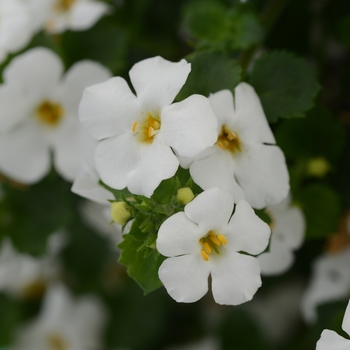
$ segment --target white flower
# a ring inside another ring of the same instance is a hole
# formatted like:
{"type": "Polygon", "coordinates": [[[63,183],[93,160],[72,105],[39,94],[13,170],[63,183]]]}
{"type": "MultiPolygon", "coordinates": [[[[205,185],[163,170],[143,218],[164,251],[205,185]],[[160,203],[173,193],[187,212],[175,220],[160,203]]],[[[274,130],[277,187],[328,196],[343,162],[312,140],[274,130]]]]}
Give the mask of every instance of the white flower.
{"type": "Polygon", "coordinates": [[[232,196],[227,192],[218,188],[213,188],[203,192],[185,207],[184,212],[176,213],[164,222],[158,231],[157,248],[160,253],[170,258],[165,260],[159,270],[159,276],[170,296],[179,302],[193,302],[198,300],[208,292],[208,278],[210,273],[212,280],[212,291],[215,301],[220,304],[238,305],[251,299],[261,284],[260,267],[256,258],[239,252],[244,252],[255,255],[264,250],[268,243],[270,232],[269,226],[256,216],[249,204],[244,200],[240,201],[236,206],[234,214],[231,218],[234,204],[232,196]]]}
{"type": "Polygon", "coordinates": [[[53,150],[54,155],[53,159],[56,170],[67,180],[73,181],[88,158],[92,157],[96,143],[78,121],[78,105],[84,88],[89,85],[106,80],[110,77],[109,73],[102,65],[89,61],[78,62],[62,77],[63,65],[58,56],[48,49],[42,48],[36,48],[16,57],[5,69],[3,75],[4,83],[0,88],[0,171],[17,181],[25,183],[33,183],[38,181],[47,174],[51,166],[50,151],[53,150]]]}
{"type": "Polygon", "coordinates": [[[28,10],[24,3],[19,0],[0,0],[0,63],[6,58],[9,53],[14,53],[25,47],[28,44],[34,33],[31,18],[28,10]]]}
{"type": "MultiPolygon", "coordinates": [[[[316,345],[316,350],[346,350],[350,348],[350,340],[344,338],[333,331],[325,329],[322,333],[320,338],[316,345]]],[[[343,319],[342,328],[349,336],[350,334],[350,301],[349,301],[346,309],[345,314],[343,319]]]]}
{"type": "Polygon", "coordinates": [[[46,256],[39,258],[30,256],[30,255],[17,252],[8,238],[3,240],[0,251],[0,290],[4,291],[18,298],[31,299],[40,299],[43,295],[47,286],[59,278],[60,272],[60,264],[56,257],[64,244],[64,237],[62,233],[57,233],[50,236],[48,243],[48,250],[46,256]]]}
{"type": "Polygon", "coordinates": [[[294,206],[292,207],[290,203],[290,197],[287,197],[284,201],[277,205],[268,207],[266,210],[272,221],[270,225],[272,230],[269,251],[258,256],[262,275],[272,275],[281,274],[287,271],[292,265],[294,261],[294,255],[293,251],[300,247],[304,239],[305,227],[305,220],[302,212],[299,208],[294,206]]]}
{"type": "Polygon", "coordinates": [[[173,153],[172,148],[182,156],[192,157],[216,142],[217,135],[216,131],[217,125],[216,119],[209,101],[205,97],[198,95],[193,95],[181,102],[171,104],[177,94],[185,82],[190,71],[190,65],[184,59],[177,63],[170,62],[160,57],[154,57],[135,64],[129,72],[130,79],[137,94],[137,98],[132,92],[124,79],[120,77],[113,78],[104,83],[87,88],[84,92],[79,111],[81,120],[86,127],[96,139],[100,140],[95,153],[95,161],[97,170],[103,182],[113,188],[120,189],[127,187],[133,193],[150,197],[162,180],[172,177],[178,168],[179,160],[173,153]]]}
{"type": "Polygon", "coordinates": [[[260,209],[268,205],[274,205],[280,202],[287,196],[289,189],[289,177],[283,153],[279,147],[275,145],[275,140],[268,124],[259,99],[253,88],[245,83],[240,83],[235,89],[235,100],[229,90],[223,90],[209,96],[218,120],[218,139],[215,145],[198,156],[192,164],[193,159],[182,159],[182,167],[188,167],[191,163],[190,172],[194,181],[204,189],[217,186],[228,191],[233,195],[236,202],[241,199],[246,199],[252,207],[260,209]]]}
{"type": "Polygon", "coordinates": [[[32,14],[36,22],[37,29],[43,28],[48,32],[54,34],[63,32],[69,29],[70,30],[77,31],[86,30],[93,26],[102,16],[108,12],[110,8],[107,4],[97,0],[24,0],[29,4],[32,14]]]}
{"type": "Polygon", "coordinates": [[[320,257],[314,262],[311,280],[309,285],[303,297],[302,304],[301,304],[303,316],[308,323],[314,323],[317,319],[316,307],[325,303],[338,300],[343,299],[349,296],[350,288],[350,273],[349,269],[350,263],[350,248],[348,248],[336,254],[325,254],[320,257]]]}
{"type": "Polygon", "coordinates": [[[10,350],[37,350],[70,349],[75,350],[82,349],[102,349],[102,342],[101,338],[106,319],[106,315],[105,310],[102,304],[96,297],[90,296],[83,297],[78,300],[74,300],[66,288],[62,285],[57,285],[50,288],[45,297],[42,309],[38,317],[22,327],[19,331],[15,339],[15,343],[10,350]]]}

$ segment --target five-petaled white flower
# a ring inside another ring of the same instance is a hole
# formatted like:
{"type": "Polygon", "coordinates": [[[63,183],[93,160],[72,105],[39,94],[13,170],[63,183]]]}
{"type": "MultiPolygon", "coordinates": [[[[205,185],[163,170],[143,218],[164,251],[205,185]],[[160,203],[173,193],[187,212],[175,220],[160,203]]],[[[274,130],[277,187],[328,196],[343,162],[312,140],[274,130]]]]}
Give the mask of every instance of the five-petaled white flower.
{"type": "Polygon", "coordinates": [[[294,253],[293,251],[299,248],[303,242],[305,230],[305,220],[302,212],[298,207],[290,205],[291,198],[288,196],[284,201],[277,205],[268,207],[266,211],[272,220],[270,226],[272,230],[269,251],[258,256],[258,258],[261,268],[262,275],[275,275],[284,273],[291,267],[294,261],[294,253]]]}
{"type": "Polygon", "coordinates": [[[229,90],[222,90],[209,96],[218,120],[217,141],[215,145],[198,156],[192,164],[193,159],[181,159],[181,166],[186,167],[190,166],[190,172],[195,182],[204,189],[217,186],[228,191],[233,195],[236,202],[241,199],[246,199],[253,208],[262,208],[268,205],[274,205],[280,202],[287,196],[289,189],[289,177],[283,153],[279,147],[275,145],[275,139],[268,124],[259,99],[253,88],[245,83],[240,83],[235,89],[234,101],[232,94],[229,90]]]}
{"type": "Polygon", "coordinates": [[[217,122],[209,100],[201,95],[193,95],[178,103],[171,104],[185,82],[190,71],[190,65],[184,59],[177,63],[170,62],[160,57],[154,57],[142,61],[134,65],[129,73],[131,81],[138,97],[133,94],[125,80],[120,77],[113,78],[104,83],[87,88],[84,92],[79,111],[81,120],[86,127],[96,139],[100,140],[95,153],[95,162],[97,170],[104,182],[112,188],[121,189],[127,187],[133,193],[150,197],[162,180],[173,177],[180,163],[173,150],[182,156],[192,157],[214,144],[217,138],[217,122]]]}
{"type": "Polygon", "coordinates": [[[88,29],[94,25],[101,17],[109,11],[110,6],[103,2],[96,0],[26,0],[32,13],[33,20],[35,21],[35,25],[38,30],[43,28],[48,32],[54,34],[63,32],[67,30],[79,31],[88,29]]]}
{"type": "MultiPolygon", "coordinates": [[[[346,350],[350,348],[350,340],[343,337],[339,335],[335,332],[331,330],[325,329],[322,333],[320,338],[316,345],[316,350],[346,350]]],[[[342,325],[342,329],[350,336],[350,302],[349,300],[344,316],[342,325]]]]}
{"type": "Polygon", "coordinates": [[[78,300],[74,300],[66,288],[62,285],[56,285],[51,287],[45,297],[41,312],[38,317],[20,328],[15,339],[15,343],[11,350],[35,350],[42,349],[49,350],[58,349],[62,350],[75,349],[102,349],[102,333],[106,320],[106,311],[100,300],[93,296],[89,296],[83,297],[78,300]]]}
{"type": "Polygon", "coordinates": [[[6,58],[9,53],[14,53],[27,45],[34,33],[30,14],[25,4],[19,0],[0,0],[0,63],[6,58]]]}
{"type": "Polygon", "coordinates": [[[250,300],[261,285],[259,261],[254,257],[240,252],[256,255],[265,249],[269,241],[270,229],[267,224],[257,217],[247,201],[241,199],[236,206],[234,214],[231,218],[234,204],[231,194],[218,188],[213,188],[203,192],[185,207],[184,212],[176,213],[165,221],[159,229],[157,244],[158,251],[163,255],[169,257],[162,264],[159,270],[159,276],[170,296],[179,302],[196,302],[208,292],[208,278],[210,273],[212,281],[212,291],[215,301],[220,304],[238,305],[250,300]]]}
{"type": "Polygon", "coordinates": [[[109,71],[99,64],[91,61],[82,61],[77,63],[62,77],[63,65],[58,56],[48,49],[42,48],[35,48],[15,58],[5,69],[3,75],[4,83],[0,88],[0,171],[6,175],[20,182],[27,183],[33,183],[38,181],[47,174],[51,166],[50,150],[54,152],[53,160],[56,169],[66,180],[73,181],[89,157],[93,157],[96,142],[78,121],[78,107],[84,87],[107,80],[110,76],[109,71]]]}

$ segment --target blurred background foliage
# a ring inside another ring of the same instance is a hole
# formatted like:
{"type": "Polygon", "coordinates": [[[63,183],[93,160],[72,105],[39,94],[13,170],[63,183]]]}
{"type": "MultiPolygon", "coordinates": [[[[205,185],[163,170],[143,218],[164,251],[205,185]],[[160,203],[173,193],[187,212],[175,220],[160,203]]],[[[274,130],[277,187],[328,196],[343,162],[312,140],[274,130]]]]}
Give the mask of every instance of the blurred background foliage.
{"type": "MultiPolygon", "coordinates": [[[[339,219],[350,206],[350,6],[349,0],[248,0],[244,2],[236,0],[135,0],[121,1],[108,1],[113,7],[113,12],[103,18],[92,28],[84,32],[66,32],[60,35],[37,34],[28,47],[43,46],[51,48],[61,56],[67,69],[78,60],[89,59],[101,62],[114,73],[128,79],[127,73],[133,64],[145,58],[160,55],[169,60],[188,59],[193,65],[188,81],[178,96],[179,101],[193,93],[208,94],[224,88],[233,90],[240,81],[246,81],[253,85],[259,94],[279,145],[285,153],[290,171],[293,199],[304,211],[307,222],[306,242],[298,252],[296,262],[291,270],[283,276],[264,278],[262,287],[254,298],[262,300],[278,289],[290,290],[297,299],[309,281],[311,264],[325,249],[328,237],[338,230],[339,219]]],[[[209,336],[220,339],[223,349],[244,350],[258,349],[263,350],[313,349],[323,329],[328,328],[342,333],[341,324],[347,300],[325,304],[318,309],[319,319],[314,326],[305,325],[297,309],[293,315],[276,312],[271,304],[267,304],[263,314],[271,314],[270,328],[277,327],[280,322],[289,324],[287,330],[280,329],[280,337],[272,337],[266,321],[260,322],[249,309],[249,304],[236,307],[225,307],[214,304],[210,294],[195,304],[178,304],[169,297],[163,287],[145,296],[135,282],[128,277],[123,266],[118,263],[118,253],[108,240],[89,227],[81,215],[81,199],[70,192],[71,184],[64,181],[53,170],[44,180],[30,187],[16,183],[2,176],[2,197],[0,201],[0,240],[9,235],[17,250],[36,256],[43,256],[49,235],[62,228],[70,239],[60,255],[64,270],[63,279],[75,295],[95,293],[102,298],[109,312],[109,322],[105,334],[105,349],[164,349],[171,346],[187,344],[209,336]]],[[[38,312],[40,301],[18,300],[0,292],[0,346],[9,345],[17,327],[38,312]]],[[[5,68],[11,57],[0,68],[5,68]]],[[[289,307],[286,299],[284,307],[289,307]]]]}

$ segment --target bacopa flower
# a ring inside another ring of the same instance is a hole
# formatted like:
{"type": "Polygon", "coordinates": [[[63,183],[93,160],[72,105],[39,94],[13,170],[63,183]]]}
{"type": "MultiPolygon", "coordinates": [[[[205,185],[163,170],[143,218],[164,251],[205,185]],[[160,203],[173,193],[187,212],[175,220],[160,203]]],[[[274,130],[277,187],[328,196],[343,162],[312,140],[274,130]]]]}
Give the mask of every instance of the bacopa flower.
{"type": "Polygon", "coordinates": [[[102,333],[106,320],[106,314],[105,309],[98,298],[91,296],[87,296],[74,301],[67,289],[62,285],[56,285],[51,287],[45,297],[41,311],[38,317],[20,328],[15,339],[14,344],[11,350],[20,350],[24,349],[31,350],[45,349],[49,350],[84,349],[102,349],[102,333]]]}
{"type": "Polygon", "coordinates": [[[93,26],[102,16],[108,12],[110,8],[107,4],[97,0],[26,0],[28,3],[31,10],[33,19],[35,20],[37,29],[43,28],[48,32],[54,34],[63,32],[69,29],[75,31],[86,30],[93,26]]]}
{"type": "Polygon", "coordinates": [[[217,186],[228,191],[233,195],[236,202],[241,199],[245,199],[255,208],[261,208],[279,203],[287,196],[289,189],[289,177],[283,153],[279,147],[275,145],[275,140],[267,121],[259,99],[253,88],[245,83],[240,83],[235,89],[234,101],[232,94],[229,90],[223,90],[208,96],[218,120],[217,141],[214,146],[197,156],[192,164],[193,159],[182,159],[182,165],[187,168],[190,164],[190,172],[195,182],[204,189],[217,186]]]}
{"type": "Polygon", "coordinates": [[[160,253],[169,258],[164,261],[159,270],[159,276],[170,296],[179,302],[193,302],[198,300],[208,292],[208,278],[211,274],[212,286],[212,291],[215,301],[220,304],[238,305],[251,299],[261,284],[260,267],[257,258],[239,252],[256,255],[263,251],[268,243],[270,232],[269,226],[256,216],[249,204],[244,199],[236,205],[234,214],[231,218],[234,204],[232,196],[227,192],[218,188],[213,188],[203,192],[185,207],[184,212],[176,213],[164,222],[159,230],[157,241],[157,248],[160,253]]]}
{"type": "MultiPolygon", "coordinates": [[[[325,329],[322,333],[320,338],[316,345],[316,350],[346,350],[350,348],[350,340],[343,337],[339,335],[335,332],[331,330],[325,329]]],[[[342,329],[350,336],[350,302],[349,300],[344,316],[342,325],[342,329]]]]}
{"type": "Polygon", "coordinates": [[[172,149],[182,156],[192,157],[215,143],[217,136],[217,122],[210,103],[205,97],[198,95],[193,95],[181,102],[171,104],[185,82],[190,71],[190,65],[184,59],[177,63],[170,62],[160,57],[154,57],[135,64],[129,72],[130,78],[137,95],[133,94],[125,80],[120,77],[113,78],[104,83],[87,88],[84,93],[80,106],[80,119],[93,136],[100,141],[97,147],[95,155],[95,164],[103,182],[115,189],[122,189],[126,187],[134,194],[140,194],[150,197],[162,180],[172,177],[178,168],[179,162],[172,149]]]}
{"type": "Polygon", "coordinates": [[[269,251],[257,256],[261,267],[262,275],[275,275],[284,273],[291,267],[294,261],[294,251],[300,247],[304,239],[305,227],[305,220],[302,211],[297,207],[290,204],[291,199],[288,197],[284,201],[277,205],[267,207],[266,211],[272,220],[270,226],[272,231],[270,243],[269,251]]]}
{"type": "Polygon", "coordinates": [[[84,88],[89,85],[106,80],[110,77],[110,73],[101,65],[90,61],[77,62],[62,78],[63,65],[58,56],[48,49],[42,48],[35,48],[15,58],[5,69],[3,75],[4,84],[0,88],[0,171],[17,181],[25,183],[33,183],[38,181],[47,174],[51,166],[50,151],[53,150],[54,155],[53,159],[56,170],[67,180],[73,181],[88,158],[92,158],[96,142],[78,121],[78,105],[84,88]]]}
{"type": "Polygon", "coordinates": [[[27,45],[34,33],[30,14],[25,4],[19,0],[0,0],[0,63],[6,58],[9,53],[14,53],[27,45]]]}

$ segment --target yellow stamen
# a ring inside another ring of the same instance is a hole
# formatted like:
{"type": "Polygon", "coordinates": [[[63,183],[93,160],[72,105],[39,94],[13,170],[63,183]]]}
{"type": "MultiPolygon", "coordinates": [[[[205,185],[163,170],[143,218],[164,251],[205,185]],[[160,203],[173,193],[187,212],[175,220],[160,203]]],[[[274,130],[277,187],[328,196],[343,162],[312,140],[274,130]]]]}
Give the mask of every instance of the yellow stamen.
{"type": "Polygon", "coordinates": [[[135,132],[136,128],[138,122],[136,121],[135,121],[132,126],[132,131],[135,132]]]}
{"type": "Polygon", "coordinates": [[[209,261],[209,258],[207,254],[204,250],[201,250],[201,255],[202,257],[205,261],[209,261]]]}
{"type": "Polygon", "coordinates": [[[39,121],[40,122],[48,126],[56,126],[61,121],[63,116],[65,112],[62,106],[59,104],[46,100],[45,100],[38,106],[37,111],[37,117],[39,121]]]}
{"type": "Polygon", "coordinates": [[[209,234],[209,239],[215,244],[218,246],[222,245],[221,244],[221,241],[216,237],[218,236],[210,235],[209,234]]]}
{"type": "Polygon", "coordinates": [[[68,345],[65,339],[59,334],[57,334],[53,333],[48,336],[47,341],[50,348],[50,349],[55,350],[64,350],[68,349],[68,345]]]}
{"type": "Polygon", "coordinates": [[[206,241],[203,245],[203,248],[207,254],[211,254],[211,249],[208,243],[206,241]]]}
{"type": "Polygon", "coordinates": [[[237,134],[231,130],[230,130],[225,126],[227,125],[223,125],[220,132],[218,136],[218,141],[217,139],[216,145],[220,147],[222,150],[226,150],[232,153],[236,151],[241,151],[241,143],[237,134]]]}
{"type": "Polygon", "coordinates": [[[149,127],[148,132],[148,137],[150,138],[155,135],[156,132],[155,131],[153,127],[149,127]]]}
{"type": "Polygon", "coordinates": [[[223,150],[225,150],[225,146],[219,141],[218,140],[217,145],[223,150]]]}
{"type": "Polygon", "coordinates": [[[217,236],[217,237],[221,242],[224,246],[225,245],[227,244],[227,240],[226,237],[220,234],[218,235],[217,236]]]}
{"type": "Polygon", "coordinates": [[[227,135],[227,139],[231,141],[237,139],[237,134],[233,133],[235,132],[229,131],[227,135]]]}

